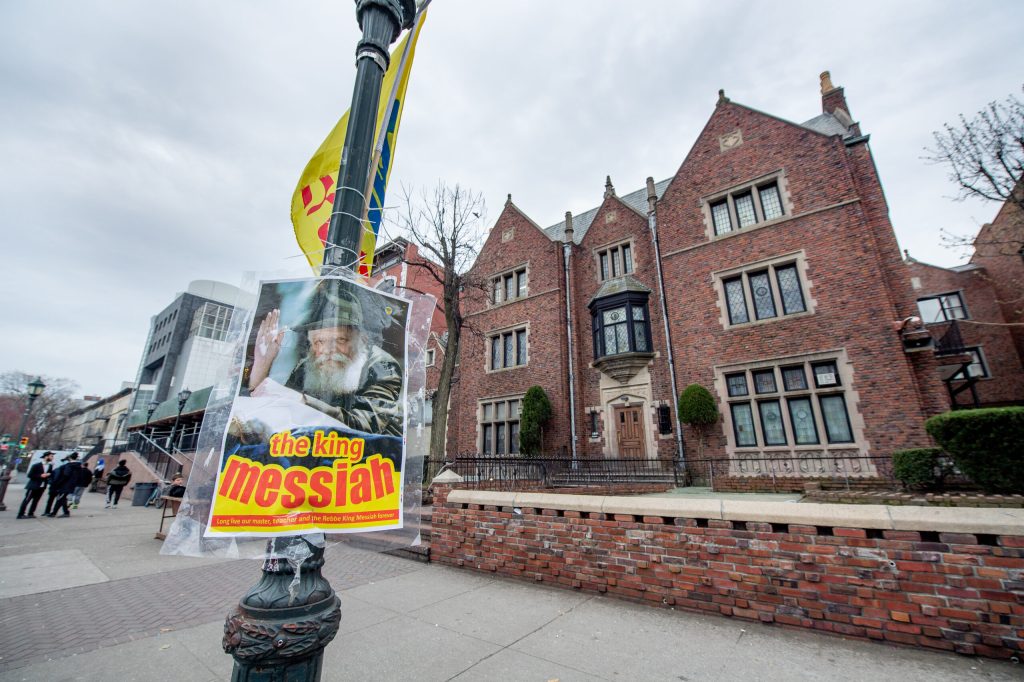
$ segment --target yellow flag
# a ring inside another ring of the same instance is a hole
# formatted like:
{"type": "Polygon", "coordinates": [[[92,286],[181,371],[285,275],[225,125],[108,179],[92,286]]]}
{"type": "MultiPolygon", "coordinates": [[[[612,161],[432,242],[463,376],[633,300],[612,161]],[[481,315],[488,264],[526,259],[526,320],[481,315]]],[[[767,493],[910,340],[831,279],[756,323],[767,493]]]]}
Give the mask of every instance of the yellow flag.
{"type": "MultiPolygon", "coordinates": [[[[426,13],[421,11],[410,30],[394,50],[389,67],[384,76],[376,120],[379,133],[374,156],[375,172],[370,174],[370,187],[358,189],[369,199],[363,214],[363,231],[360,242],[359,273],[369,274],[381,218],[385,192],[392,165],[399,126],[416,44],[426,13]]],[[[349,115],[346,111],[310,160],[300,177],[291,203],[291,217],[297,242],[315,272],[319,274],[337,185],[342,149],[344,145],[349,115]]]]}

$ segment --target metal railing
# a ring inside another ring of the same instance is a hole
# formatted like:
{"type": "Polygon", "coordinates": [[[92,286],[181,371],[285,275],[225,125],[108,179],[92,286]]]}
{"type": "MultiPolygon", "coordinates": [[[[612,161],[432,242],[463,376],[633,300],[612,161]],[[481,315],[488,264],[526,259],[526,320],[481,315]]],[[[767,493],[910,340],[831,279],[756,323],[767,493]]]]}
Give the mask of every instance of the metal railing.
{"type": "Polygon", "coordinates": [[[140,432],[131,433],[127,441],[115,445],[111,451],[111,455],[115,456],[128,451],[134,451],[151,466],[161,479],[168,480],[182,469],[182,463],[168,452],[161,443],[140,432]]]}
{"type": "Polygon", "coordinates": [[[956,320],[952,320],[940,337],[936,339],[934,349],[937,356],[963,354],[966,350],[959,325],[956,320]]]}
{"type": "Polygon", "coordinates": [[[628,484],[664,484],[668,486],[683,485],[683,475],[678,459],[599,458],[579,458],[575,460],[562,456],[525,457],[520,455],[498,456],[469,453],[447,458],[437,467],[431,467],[431,461],[426,462],[425,471],[449,469],[463,478],[462,486],[468,487],[507,490],[549,488],[608,486],[628,484]]]}

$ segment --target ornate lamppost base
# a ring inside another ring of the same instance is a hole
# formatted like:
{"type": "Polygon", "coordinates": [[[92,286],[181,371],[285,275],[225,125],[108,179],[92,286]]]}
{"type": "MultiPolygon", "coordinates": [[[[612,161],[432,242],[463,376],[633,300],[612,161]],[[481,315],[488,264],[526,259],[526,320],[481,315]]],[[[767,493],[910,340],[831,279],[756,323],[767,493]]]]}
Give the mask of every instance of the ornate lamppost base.
{"type": "Polygon", "coordinates": [[[225,622],[223,647],[235,660],[231,682],[292,682],[320,680],[324,647],[336,636],[340,625],[340,601],[322,574],[324,547],[311,543],[304,537],[284,537],[269,541],[261,580],[251,588],[225,622]]]}

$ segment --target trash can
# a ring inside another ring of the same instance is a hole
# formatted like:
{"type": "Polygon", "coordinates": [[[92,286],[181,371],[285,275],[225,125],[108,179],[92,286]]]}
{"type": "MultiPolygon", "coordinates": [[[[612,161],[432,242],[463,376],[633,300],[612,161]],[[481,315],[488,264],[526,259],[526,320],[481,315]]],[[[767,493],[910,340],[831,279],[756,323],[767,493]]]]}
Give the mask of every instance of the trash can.
{"type": "Polygon", "coordinates": [[[134,492],[132,500],[132,506],[144,506],[158,485],[156,482],[142,482],[134,484],[134,492]]]}

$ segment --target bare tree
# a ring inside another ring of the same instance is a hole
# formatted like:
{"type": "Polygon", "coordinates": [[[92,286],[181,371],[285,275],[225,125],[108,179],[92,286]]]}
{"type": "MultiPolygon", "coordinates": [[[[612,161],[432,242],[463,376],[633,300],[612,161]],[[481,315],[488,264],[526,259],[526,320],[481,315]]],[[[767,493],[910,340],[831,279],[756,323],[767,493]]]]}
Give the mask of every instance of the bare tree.
{"type": "MultiPolygon", "coordinates": [[[[42,380],[47,385],[43,392],[34,402],[24,435],[29,436],[33,448],[58,448],[61,433],[67,421],[69,413],[79,406],[74,396],[78,393],[78,385],[69,379],[43,376],[42,380]]],[[[10,434],[13,439],[16,435],[28,405],[27,386],[36,376],[18,371],[8,371],[0,375],[0,432],[10,434]]]]}
{"type": "Polygon", "coordinates": [[[473,277],[469,271],[484,241],[485,203],[482,195],[457,185],[452,186],[439,182],[432,191],[423,190],[415,200],[409,190],[404,188],[405,213],[399,218],[400,226],[433,263],[411,263],[409,265],[422,268],[441,285],[443,310],[446,322],[447,336],[440,372],[438,387],[433,399],[430,449],[431,471],[427,472],[428,479],[432,478],[444,457],[448,417],[448,404],[456,377],[456,365],[464,332],[473,331],[462,314],[461,299],[464,292],[473,288],[484,289],[484,283],[473,277]]]}
{"type": "Polygon", "coordinates": [[[935,148],[927,150],[930,154],[928,160],[948,166],[950,179],[959,186],[959,201],[973,196],[1000,203],[1011,202],[1024,211],[1024,194],[1019,187],[1024,175],[1024,102],[1012,95],[1004,101],[991,103],[970,119],[961,114],[959,125],[946,124],[941,131],[934,132],[935,148]]]}

